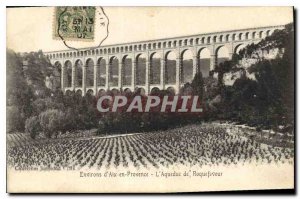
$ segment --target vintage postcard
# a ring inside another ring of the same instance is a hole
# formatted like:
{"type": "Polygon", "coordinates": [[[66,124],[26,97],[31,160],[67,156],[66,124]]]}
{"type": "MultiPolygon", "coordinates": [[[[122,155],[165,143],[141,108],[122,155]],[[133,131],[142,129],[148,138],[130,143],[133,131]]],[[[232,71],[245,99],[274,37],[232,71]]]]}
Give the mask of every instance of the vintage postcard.
{"type": "Polygon", "coordinates": [[[7,192],[12,193],[161,193],[260,190],[294,190],[295,161],[295,91],[294,34],[293,7],[120,7],[71,6],[67,7],[7,7],[6,95],[7,155],[7,192]]]}

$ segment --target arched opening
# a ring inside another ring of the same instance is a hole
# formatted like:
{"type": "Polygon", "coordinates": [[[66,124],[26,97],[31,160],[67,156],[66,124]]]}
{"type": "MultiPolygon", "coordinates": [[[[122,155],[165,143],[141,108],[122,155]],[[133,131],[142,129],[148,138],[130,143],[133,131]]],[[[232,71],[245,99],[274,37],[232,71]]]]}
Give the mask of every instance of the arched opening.
{"type": "Polygon", "coordinates": [[[223,42],[223,35],[220,35],[219,40],[219,42],[223,42]]]}
{"type": "Polygon", "coordinates": [[[190,39],[189,45],[193,45],[193,39],[190,39]]]}
{"type": "Polygon", "coordinates": [[[217,36],[214,36],[213,39],[213,43],[216,43],[217,41],[217,36]]]}
{"type": "Polygon", "coordinates": [[[94,85],[94,61],[92,59],[88,59],[86,62],[86,86],[89,87],[94,85]]]}
{"type": "Polygon", "coordinates": [[[210,44],[211,37],[209,37],[211,36],[207,37],[207,44],[210,44]]]}
{"type": "Polygon", "coordinates": [[[54,66],[53,75],[54,79],[53,80],[53,88],[57,90],[61,89],[61,78],[62,66],[60,62],[58,61],[56,62],[55,62],[54,66]]]}
{"type": "Polygon", "coordinates": [[[248,31],[245,35],[245,39],[248,40],[249,38],[249,33],[248,31]]]}
{"type": "Polygon", "coordinates": [[[154,43],[152,45],[154,50],[155,48],[156,50],[156,43],[154,43]]]}
{"type": "Polygon", "coordinates": [[[193,55],[191,51],[189,50],[185,50],[184,52],[183,50],[181,57],[182,55],[182,63],[181,78],[181,82],[184,83],[192,82],[193,76],[193,55]]]}
{"type": "Polygon", "coordinates": [[[109,75],[110,75],[109,81],[109,85],[112,86],[118,86],[119,72],[119,61],[115,56],[110,59],[110,66],[109,71],[110,71],[109,75]]]}
{"type": "Polygon", "coordinates": [[[83,73],[83,64],[81,60],[77,60],[75,63],[75,81],[76,87],[82,87],[83,73]]]}
{"type": "Polygon", "coordinates": [[[91,95],[92,97],[94,95],[94,91],[91,89],[90,88],[87,92],[87,94],[91,95]]]}
{"type": "Polygon", "coordinates": [[[237,45],[234,49],[234,54],[239,54],[240,50],[246,47],[245,46],[244,44],[241,44],[237,45]]]}
{"type": "Polygon", "coordinates": [[[146,93],[145,89],[143,88],[137,88],[137,94],[140,95],[144,96],[146,93]]]}
{"type": "MultiPolygon", "coordinates": [[[[177,41],[176,40],[174,41],[173,42],[173,47],[177,47],[177,41]]],[[[168,43],[168,47],[171,47],[172,46],[171,42],[172,43],[170,40],[168,43]]]]}
{"type": "Polygon", "coordinates": [[[224,46],[220,46],[220,47],[216,49],[216,56],[218,66],[219,64],[224,62],[228,60],[229,60],[229,54],[228,49],[224,46]]]}
{"type": "Polygon", "coordinates": [[[98,92],[98,97],[106,95],[106,91],[104,89],[100,89],[98,92]]]}
{"type": "Polygon", "coordinates": [[[193,90],[191,84],[185,84],[180,90],[180,94],[183,95],[193,95],[193,90]]]}
{"type": "Polygon", "coordinates": [[[82,96],[82,90],[80,89],[76,91],[76,95],[81,96],[82,96]]]}
{"type": "Polygon", "coordinates": [[[139,54],[136,58],[136,85],[145,85],[146,81],[145,82],[146,78],[146,56],[143,54],[139,54]]]}
{"type": "Polygon", "coordinates": [[[242,40],[242,33],[240,33],[238,37],[239,40],[242,40]]]}
{"type": "Polygon", "coordinates": [[[121,92],[117,89],[112,89],[111,92],[113,95],[117,95],[121,92]]]}
{"type": "Polygon", "coordinates": [[[201,40],[201,44],[204,44],[205,42],[205,38],[204,36],[201,40]]]}
{"type": "Polygon", "coordinates": [[[123,80],[123,85],[126,85],[127,86],[132,84],[132,58],[130,56],[126,55],[123,58],[123,71],[124,75],[123,80]]]}
{"type": "Polygon", "coordinates": [[[230,35],[228,33],[226,36],[226,42],[230,41],[229,40],[230,35]]]}
{"type": "Polygon", "coordinates": [[[97,73],[97,86],[105,86],[106,80],[106,60],[102,58],[99,58],[97,62],[97,68],[98,66],[97,73]]]}
{"type": "Polygon", "coordinates": [[[263,31],[260,31],[259,34],[259,38],[262,38],[263,36],[263,31]]]}
{"type": "Polygon", "coordinates": [[[65,69],[65,75],[64,77],[65,87],[71,87],[72,81],[72,65],[71,61],[67,60],[64,65],[65,69]]]}
{"type": "Polygon", "coordinates": [[[203,48],[198,51],[198,57],[199,61],[200,71],[202,73],[203,77],[207,77],[209,76],[210,68],[210,59],[211,55],[209,50],[207,48],[203,48]]]}
{"type": "Polygon", "coordinates": [[[160,84],[161,67],[161,58],[159,54],[157,53],[153,53],[150,57],[150,84],[160,84]]]}
{"type": "Polygon", "coordinates": [[[175,95],[175,89],[172,87],[168,87],[166,91],[167,91],[167,95],[175,95]]]}
{"type": "Polygon", "coordinates": [[[187,46],[187,39],[185,39],[184,42],[184,46],[187,46]]]}
{"type": "Polygon", "coordinates": [[[124,90],[125,94],[127,94],[132,93],[131,89],[129,88],[127,88],[124,90]]]}
{"type": "Polygon", "coordinates": [[[171,51],[166,54],[165,71],[165,83],[168,84],[175,84],[176,82],[176,58],[177,58],[175,53],[171,51]]]}
{"type": "Polygon", "coordinates": [[[152,87],[150,94],[153,95],[158,95],[160,91],[160,89],[156,87],[154,87],[153,89],[152,87]]]}
{"type": "Polygon", "coordinates": [[[236,39],[236,34],[233,34],[232,37],[232,41],[235,41],[236,39]]]}
{"type": "Polygon", "coordinates": [[[72,92],[70,90],[66,90],[66,94],[67,96],[71,96],[72,94],[72,92]]]}

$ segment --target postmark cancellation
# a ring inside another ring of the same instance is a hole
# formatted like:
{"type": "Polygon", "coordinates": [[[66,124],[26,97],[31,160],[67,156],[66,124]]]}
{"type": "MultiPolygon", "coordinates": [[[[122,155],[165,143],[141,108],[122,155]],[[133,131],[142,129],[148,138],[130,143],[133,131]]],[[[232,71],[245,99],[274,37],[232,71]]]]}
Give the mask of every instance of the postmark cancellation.
{"type": "Polygon", "coordinates": [[[93,41],[95,38],[95,23],[96,19],[95,15],[96,9],[95,7],[87,6],[75,6],[69,7],[55,7],[55,15],[53,25],[54,29],[53,33],[54,39],[59,39],[71,41],[73,40],[82,41],[93,41]]]}

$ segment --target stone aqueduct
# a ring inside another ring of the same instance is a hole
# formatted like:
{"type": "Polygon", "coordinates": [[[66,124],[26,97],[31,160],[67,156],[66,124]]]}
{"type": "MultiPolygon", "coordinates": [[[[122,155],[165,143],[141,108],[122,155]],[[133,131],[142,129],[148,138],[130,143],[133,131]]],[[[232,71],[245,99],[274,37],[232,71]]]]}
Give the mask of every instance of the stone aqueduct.
{"type": "Polygon", "coordinates": [[[200,61],[201,57],[201,52],[206,49],[210,54],[209,62],[210,70],[214,69],[217,63],[218,57],[218,51],[221,47],[225,47],[228,52],[228,58],[230,59],[240,46],[258,42],[270,34],[277,29],[283,29],[285,26],[273,26],[269,27],[265,27],[203,34],[172,38],[154,40],[112,45],[108,45],[93,49],[86,49],[47,52],[45,54],[54,66],[59,68],[60,88],[65,92],[71,91],[80,92],[84,95],[88,92],[95,94],[102,91],[117,89],[126,91],[128,88],[132,91],[138,88],[143,90],[147,94],[153,89],[165,89],[172,88],[177,93],[183,84],[181,76],[182,67],[185,67],[183,63],[183,57],[186,52],[190,51],[192,58],[192,77],[201,69],[200,61]],[[168,57],[172,52],[175,56],[176,66],[175,82],[169,83],[165,81],[166,73],[166,64],[169,60],[168,57]],[[154,57],[159,57],[160,67],[159,82],[153,83],[149,80],[154,57]],[[137,67],[139,67],[139,59],[143,56],[144,58],[145,72],[143,73],[144,77],[143,83],[137,82],[137,67]],[[130,81],[124,84],[124,79],[125,63],[127,59],[131,62],[131,68],[129,76],[130,81]],[[87,85],[87,68],[90,67],[89,72],[93,79],[87,85]],[[116,74],[112,75],[112,63],[117,64],[116,74]],[[67,70],[71,73],[69,85],[67,82],[67,70]],[[117,77],[117,83],[113,84],[110,80],[117,77]],[[78,71],[78,67],[81,67],[82,78],[78,71]],[[80,80],[78,84],[78,73],[80,80]]]}

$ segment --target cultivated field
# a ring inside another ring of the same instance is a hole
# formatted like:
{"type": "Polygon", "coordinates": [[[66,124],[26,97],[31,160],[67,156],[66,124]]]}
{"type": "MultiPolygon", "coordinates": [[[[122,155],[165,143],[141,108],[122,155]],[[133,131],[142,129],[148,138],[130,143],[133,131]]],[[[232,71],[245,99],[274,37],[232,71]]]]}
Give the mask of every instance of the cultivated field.
{"type": "Polygon", "coordinates": [[[32,140],[27,137],[24,144],[22,137],[14,135],[9,136],[7,152],[8,152],[7,162],[10,167],[26,168],[28,167],[43,168],[47,167],[52,168],[59,168],[72,166],[77,169],[88,168],[117,168],[122,167],[151,168],[157,168],[174,166],[178,165],[193,166],[227,165],[249,163],[293,163],[294,159],[294,150],[291,148],[284,148],[274,147],[259,143],[251,139],[232,133],[228,133],[225,129],[218,127],[212,127],[208,125],[191,125],[183,127],[162,131],[148,132],[140,134],[102,138],[97,137],[83,138],[59,139],[51,141],[46,141],[32,140]]]}

